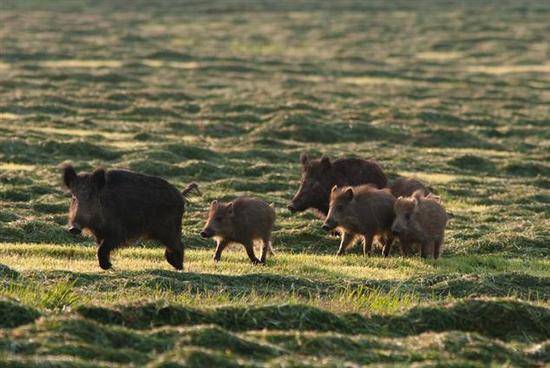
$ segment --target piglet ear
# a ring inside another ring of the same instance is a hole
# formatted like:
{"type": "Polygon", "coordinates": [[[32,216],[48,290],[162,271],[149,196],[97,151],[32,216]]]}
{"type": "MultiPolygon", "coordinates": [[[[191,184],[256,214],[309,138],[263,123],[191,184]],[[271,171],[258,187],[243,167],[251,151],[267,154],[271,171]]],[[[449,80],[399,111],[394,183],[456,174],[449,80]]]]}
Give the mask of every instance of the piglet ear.
{"type": "Polygon", "coordinates": [[[324,155],[321,159],[321,164],[322,168],[326,170],[331,168],[331,162],[329,157],[325,156],[324,155]]]}
{"type": "Polygon", "coordinates": [[[300,156],[300,161],[302,165],[302,166],[307,167],[309,162],[309,159],[306,153],[302,153],[300,156]]]}
{"type": "Polygon", "coordinates": [[[63,182],[65,186],[65,187],[70,189],[74,182],[77,178],[77,174],[73,166],[69,164],[65,164],[67,165],[62,166],[63,174],[63,182]]]}
{"type": "Polygon", "coordinates": [[[213,200],[210,205],[212,209],[213,208],[216,208],[218,204],[218,201],[217,200],[213,200]]]}
{"type": "Polygon", "coordinates": [[[97,168],[92,174],[91,178],[92,182],[96,188],[96,189],[100,190],[101,189],[105,186],[106,182],[106,173],[105,169],[101,168],[97,168]]]}
{"type": "Polygon", "coordinates": [[[354,197],[354,193],[352,188],[348,188],[345,193],[345,195],[344,193],[346,199],[348,200],[352,200],[354,197]]]}

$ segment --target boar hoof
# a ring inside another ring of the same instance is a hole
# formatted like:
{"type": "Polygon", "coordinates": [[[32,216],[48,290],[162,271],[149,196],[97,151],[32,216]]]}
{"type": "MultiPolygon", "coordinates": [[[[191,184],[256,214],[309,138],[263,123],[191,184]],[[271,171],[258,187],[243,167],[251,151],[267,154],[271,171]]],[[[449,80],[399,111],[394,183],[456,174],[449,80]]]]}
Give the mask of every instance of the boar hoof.
{"type": "Polygon", "coordinates": [[[220,261],[220,257],[213,256],[215,257],[212,258],[214,262],[218,263],[220,261]]]}

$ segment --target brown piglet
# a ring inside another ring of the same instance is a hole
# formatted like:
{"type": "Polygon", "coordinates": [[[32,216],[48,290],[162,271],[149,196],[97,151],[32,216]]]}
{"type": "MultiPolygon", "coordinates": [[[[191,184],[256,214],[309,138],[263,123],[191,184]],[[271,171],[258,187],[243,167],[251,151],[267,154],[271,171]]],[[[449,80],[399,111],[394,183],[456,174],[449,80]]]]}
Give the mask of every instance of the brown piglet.
{"type": "Polygon", "coordinates": [[[391,233],[391,227],[394,217],[393,207],[395,199],[387,189],[378,189],[365,185],[356,187],[345,187],[339,188],[335,186],[331,190],[329,211],[322,228],[328,232],[337,228],[341,234],[341,243],[337,255],[343,255],[347,247],[353,244],[357,237],[361,237],[363,244],[363,254],[366,255],[371,252],[372,242],[377,235],[385,246],[393,241],[393,237],[391,233]]]}
{"type": "Polygon", "coordinates": [[[239,243],[243,245],[251,262],[255,264],[261,263],[265,264],[268,252],[272,253],[271,244],[271,234],[275,221],[276,216],[273,208],[266,202],[255,198],[245,197],[239,197],[231,202],[225,203],[214,200],[211,204],[206,224],[200,234],[204,238],[215,238],[217,242],[215,254],[213,258],[216,262],[220,260],[223,251],[230,243],[239,243]],[[260,259],[255,256],[253,246],[255,240],[261,240],[263,243],[260,259]]]}
{"type": "Polygon", "coordinates": [[[420,244],[421,256],[424,258],[432,256],[436,259],[441,255],[441,249],[444,239],[444,233],[448,218],[447,214],[442,205],[439,197],[431,194],[425,196],[422,190],[418,190],[409,197],[399,197],[395,202],[394,208],[396,216],[392,226],[392,231],[394,235],[398,236],[402,247],[402,252],[406,255],[410,254],[413,244],[420,244]]]}

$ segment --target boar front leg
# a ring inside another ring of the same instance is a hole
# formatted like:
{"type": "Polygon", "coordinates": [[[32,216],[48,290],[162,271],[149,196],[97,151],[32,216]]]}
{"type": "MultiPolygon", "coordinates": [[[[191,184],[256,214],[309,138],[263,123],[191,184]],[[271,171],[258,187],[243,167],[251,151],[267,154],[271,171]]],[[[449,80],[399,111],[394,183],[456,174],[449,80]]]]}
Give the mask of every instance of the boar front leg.
{"type": "Polygon", "coordinates": [[[261,262],[255,255],[253,247],[253,242],[248,242],[250,243],[245,243],[243,244],[245,248],[247,254],[250,260],[253,264],[260,264],[261,262]]]}
{"type": "Polygon", "coordinates": [[[120,244],[120,242],[109,239],[103,239],[100,244],[98,250],[98,254],[99,266],[104,270],[109,270],[112,266],[110,259],[110,253],[113,249],[117,248],[120,244]]]}
{"type": "Polygon", "coordinates": [[[337,255],[340,256],[344,255],[347,248],[352,242],[354,240],[355,236],[355,235],[348,232],[343,231],[342,234],[340,246],[338,250],[337,255]]]}
{"type": "Polygon", "coordinates": [[[421,243],[421,257],[423,258],[427,258],[431,255],[433,254],[433,242],[425,242],[421,243]]]}
{"type": "Polygon", "coordinates": [[[407,257],[411,255],[412,251],[412,244],[408,239],[404,237],[400,237],[399,240],[401,248],[401,254],[403,257],[407,257]]]}
{"type": "Polygon", "coordinates": [[[219,262],[221,258],[221,255],[225,248],[228,246],[229,242],[229,241],[228,241],[224,239],[218,241],[214,256],[213,255],[213,259],[215,262],[219,262]]]}

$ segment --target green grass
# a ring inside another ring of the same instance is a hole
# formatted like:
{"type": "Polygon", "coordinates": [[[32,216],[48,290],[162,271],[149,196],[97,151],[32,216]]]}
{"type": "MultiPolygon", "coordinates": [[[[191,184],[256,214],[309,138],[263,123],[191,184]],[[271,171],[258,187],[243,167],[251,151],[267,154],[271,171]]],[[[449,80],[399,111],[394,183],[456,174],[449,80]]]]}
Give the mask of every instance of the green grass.
{"type": "Polygon", "coordinates": [[[541,1],[449,4],[435,1],[243,2],[108,2],[69,1],[53,3],[29,0],[5,3],[0,12],[0,171],[0,366],[13,367],[342,366],[542,366],[550,364],[550,246],[549,63],[545,35],[549,32],[550,8],[541,1]],[[347,257],[335,258],[339,240],[324,234],[314,213],[291,215],[285,206],[299,186],[301,152],[317,155],[375,157],[390,176],[415,175],[441,196],[448,211],[454,215],[447,229],[443,258],[437,261],[397,256],[363,258],[357,245],[347,257]],[[149,241],[113,254],[114,271],[100,271],[92,239],[71,237],[65,230],[69,198],[62,188],[58,164],[70,161],[81,171],[98,166],[127,168],[164,177],[181,189],[197,180],[204,196],[192,197],[184,218],[185,272],[174,272],[163,258],[163,251],[149,241]],[[256,195],[275,205],[278,218],[274,236],[275,255],[264,268],[250,265],[241,247],[228,250],[218,265],[211,260],[215,245],[198,237],[211,199],[227,200],[241,194],[256,195]]]}

